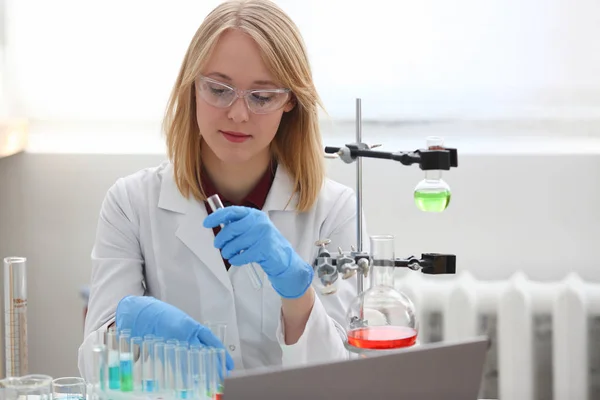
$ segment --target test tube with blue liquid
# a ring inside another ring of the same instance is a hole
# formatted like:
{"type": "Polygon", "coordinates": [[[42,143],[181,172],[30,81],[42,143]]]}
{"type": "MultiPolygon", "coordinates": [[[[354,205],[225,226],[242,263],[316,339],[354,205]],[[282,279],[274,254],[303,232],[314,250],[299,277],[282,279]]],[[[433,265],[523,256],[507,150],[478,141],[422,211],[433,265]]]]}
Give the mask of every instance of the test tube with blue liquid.
{"type": "Polygon", "coordinates": [[[156,391],[155,362],[155,350],[154,346],[156,338],[152,335],[146,335],[142,344],[141,357],[142,387],[142,391],[151,393],[156,391]]]}
{"type": "Polygon", "coordinates": [[[129,392],[133,391],[133,358],[131,350],[130,335],[128,331],[122,330],[119,335],[119,357],[120,379],[120,388],[122,392],[129,392]]]}
{"type": "Polygon", "coordinates": [[[108,369],[108,386],[110,390],[120,390],[120,376],[119,353],[119,344],[116,330],[112,328],[107,331],[106,336],[107,357],[108,369]]]}
{"type": "Polygon", "coordinates": [[[193,396],[193,386],[191,376],[191,365],[187,343],[180,343],[176,348],[176,370],[175,374],[176,378],[176,398],[181,399],[191,399],[193,396]]]}
{"type": "MultiPolygon", "coordinates": [[[[258,273],[257,268],[258,267],[255,263],[251,263],[245,266],[249,276],[251,283],[256,290],[260,290],[262,287],[262,281],[258,273]]],[[[219,209],[224,208],[224,206],[219,196],[216,194],[207,198],[207,201],[213,212],[219,209]]],[[[221,228],[223,228],[223,224],[221,224],[221,228]]]]}

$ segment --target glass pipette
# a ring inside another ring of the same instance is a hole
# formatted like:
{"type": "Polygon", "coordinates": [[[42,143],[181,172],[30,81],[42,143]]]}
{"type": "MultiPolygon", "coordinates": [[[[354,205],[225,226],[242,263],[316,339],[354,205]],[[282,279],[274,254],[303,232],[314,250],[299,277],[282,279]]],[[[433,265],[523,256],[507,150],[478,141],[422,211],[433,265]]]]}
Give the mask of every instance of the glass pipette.
{"type": "MultiPolygon", "coordinates": [[[[250,280],[253,286],[256,290],[260,290],[262,287],[262,282],[260,277],[257,272],[255,263],[251,263],[246,265],[250,280]]],[[[219,196],[216,194],[209,197],[207,201],[213,212],[224,207],[223,203],[221,201],[219,196]]],[[[221,224],[221,228],[223,228],[223,224],[221,224]]]]}

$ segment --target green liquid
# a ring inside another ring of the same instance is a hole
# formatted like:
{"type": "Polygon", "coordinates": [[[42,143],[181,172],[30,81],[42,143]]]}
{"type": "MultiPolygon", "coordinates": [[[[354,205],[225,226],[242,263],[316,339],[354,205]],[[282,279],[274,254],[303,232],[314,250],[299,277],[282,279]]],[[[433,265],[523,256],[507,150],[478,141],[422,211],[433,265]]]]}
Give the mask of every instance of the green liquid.
{"type": "Polygon", "coordinates": [[[120,362],[120,388],[122,392],[128,392],[133,391],[133,367],[131,359],[125,359],[120,362]]]}
{"type": "Polygon", "coordinates": [[[441,212],[445,210],[448,206],[450,202],[451,196],[451,192],[446,190],[438,192],[416,191],[414,192],[414,196],[415,202],[417,206],[421,211],[430,212],[441,212]]]}

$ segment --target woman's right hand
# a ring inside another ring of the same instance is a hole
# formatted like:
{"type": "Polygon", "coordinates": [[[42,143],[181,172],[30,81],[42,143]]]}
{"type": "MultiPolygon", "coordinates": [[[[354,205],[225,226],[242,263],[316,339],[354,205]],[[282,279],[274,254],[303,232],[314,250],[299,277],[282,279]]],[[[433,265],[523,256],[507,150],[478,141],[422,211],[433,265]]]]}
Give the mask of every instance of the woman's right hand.
{"type": "MultiPolygon", "coordinates": [[[[116,314],[116,325],[118,331],[127,329],[131,330],[131,337],[143,337],[150,334],[167,340],[174,339],[187,342],[191,345],[199,345],[203,347],[212,347],[225,349],[224,344],[206,327],[197,322],[184,312],[173,306],[149,296],[127,296],[118,303],[116,314]]],[[[234,369],[234,361],[226,350],[226,366],[228,370],[234,369]]]]}

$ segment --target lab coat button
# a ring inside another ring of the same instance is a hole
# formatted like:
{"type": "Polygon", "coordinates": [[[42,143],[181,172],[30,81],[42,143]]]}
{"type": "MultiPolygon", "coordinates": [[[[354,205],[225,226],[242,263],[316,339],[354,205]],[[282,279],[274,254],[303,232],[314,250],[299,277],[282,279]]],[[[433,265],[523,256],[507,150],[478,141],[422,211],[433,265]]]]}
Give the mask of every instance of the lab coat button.
{"type": "Polygon", "coordinates": [[[236,347],[235,345],[229,345],[229,349],[232,351],[235,351],[236,347]]]}

